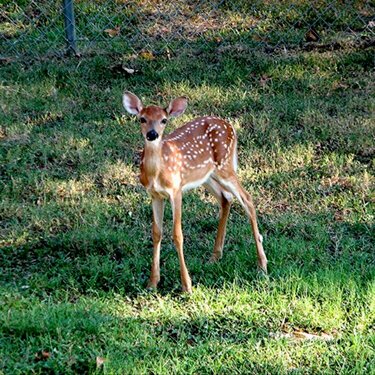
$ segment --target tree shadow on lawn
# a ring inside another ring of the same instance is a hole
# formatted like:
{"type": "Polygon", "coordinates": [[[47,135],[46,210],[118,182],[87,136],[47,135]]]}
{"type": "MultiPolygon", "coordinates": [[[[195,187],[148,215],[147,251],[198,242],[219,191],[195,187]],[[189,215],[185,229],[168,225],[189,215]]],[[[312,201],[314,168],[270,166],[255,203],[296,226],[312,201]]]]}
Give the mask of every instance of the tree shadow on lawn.
{"type": "MultiPolygon", "coordinates": [[[[102,238],[103,243],[86,241],[86,249],[77,242],[47,240],[25,249],[6,249],[2,252],[3,278],[9,279],[1,283],[2,302],[5,307],[0,332],[6,340],[8,354],[2,367],[29,366],[35,370],[63,366],[71,371],[95,370],[95,357],[106,358],[108,368],[149,368],[164,363],[168,366],[204,372],[217,367],[224,371],[236,368],[264,373],[286,373],[291,365],[305,370],[318,364],[313,360],[325,354],[331,366],[341,366],[330,351],[346,356],[345,366],[352,367],[360,358],[365,364],[371,360],[367,349],[357,353],[347,337],[345,345],[336,331],[350,335],[355,326],[367,331],[362,320],[371,298],[371,285],[375,279],[371,246],[371,233],[364,224],[337,223],[335,233],[343,236],[339,242],[321,232],[325,224],[319,216],[281,216],[272,228],[268,227],[267,218],[262,219],[264,229],[269,231],[265,246],[270,262],[270,277],[260,279],[256,273],[254,244],[249,244],[250,230],[243,214],[238,221],[237,212],[231,218],[224,256],[220,263],[213,265],[204,264],[210,252],[199,242],[197,253],[191,254],[196,239],[186,241],[186,257],[194,282],[193,296],[179,294],[178,260],[174,249],[164,243],[162,248],[163,278],[160,292],[150,292],[142,290],[149,272],[151,253],[150,238],[147,254],[143,251],[120,253],[117,260],[107,238],[102,238]],[[334,336],[333,342],[288,343],[287,339],[275,339],[272,334],[298,329],[311,333],[328,332],[334,336]],[[50,357],[36,361],[36,352],[50,352],[50,357]],[[284,225],[296,219],[293,227],[284,225]]],[[[203,225],[194,210],[186,207],[186,226],[191,225],[194,232],[203,225]]],[[[197,237],[214,238],[213,221],[211,217],[197,237]]],[[[129,247],[139,240],[139,224],[132,235],[123,243],[129,247]]],[[[93,228],[99,240],[103,234],[103,229],[93,228]]]]}
{"type": "MultiPolygon", "coordinates": [[[[78,230],[59,233],[53,236],[43,235],[22,245],[3,248],[1,258],[3,284],[24,292],[41,296],[69,293],[73,301],[79,295],[113,292],[136,297],[144,288],[149,276],[152,253],[151,224],[151,210],[149,206],[139,208],[144,213],[134,212],[135,219],[125,220],[114,227],[106,222],[100,227],[87,226],[78,230]]],[[[331,213],[314,215],[287,213],[285,214],[259,216],[261,230],[265,238],[264,246],[269,260],[269,276],[273,281],[295,274],[302,278],[313,279],[322,273],[332,274],[335,279],[337,271],[344,279],[348,277],[365,284],[373,277],[374,262],[372,249],[373,235],[368,223],[356,223],[333,220],[331,213]]],[[[202,203],[190,196],[184,206],[183,226],[185,255],[194,285],[201,285],[219,290],[238,280],[255,285],[259,280],[256,262],[256,252],[249,224],[240,206],[234,206],[228,225],[227,237],[222,260],[215,264],[208,264],[207,261],[212,251],[219,219],[212,217],[212,212],[217,212],[217,207],[210,203],[202,203]]],[[[165,232],[162,244],[160,293],[179,292],[180,286],[178,260],[171,237],[172,215],[167,207],[164,223],[165,232]]]]}
{"type": "MultiPolygon", "coordinates": [[[[217,371],[226,372],[251,370],[260,373],[286,373],[289,367],[297,365],[306,369],[311,363],[306,363],[305,358],[314,357],[315,350],[326,353],[337,343],[321,343],[306,345],[291,345],[284,341],[271,337],[271,331],[281,327],[285,319],[279,316],[267,316],[264,312],[258,315],[260,306],[239,311],[218,309],[217,313],[208,315],[195,311],[189,316],[191,303],[185,299],[174,300],[189,314],[178,312],[178,316],[159,315],[149,316],[143,312],[150,308],[157,309],[158,299],[153,296],[148,296],[131,305],[119,299],[110,298],[106,300],[90,299],[82,299],[74,303],[61,303],[55,304],[51,301],[40,304],[36,302],[26,310],[22,310],[22,304],[13,303],[14,307],[7,317],[2,318],[1,333],[7,341],[7,346],[0,349],[4,354],[0,363],[3,370],[12,371],[17,368],[22,372],[36,371],[95,372],[97,358],[101,358],[105,361],[104,368],[123,372],[138,373],[154,372],[156,368],[170,369],[174,373],[211,373],[217,371]],[[289,360],[284,359],[287,350],[289,360]],[[293,363],[288,361],[295,356],[293,363]]],[[[366,353],[362,353],[362,357],[366,358],[366,353]]]]}

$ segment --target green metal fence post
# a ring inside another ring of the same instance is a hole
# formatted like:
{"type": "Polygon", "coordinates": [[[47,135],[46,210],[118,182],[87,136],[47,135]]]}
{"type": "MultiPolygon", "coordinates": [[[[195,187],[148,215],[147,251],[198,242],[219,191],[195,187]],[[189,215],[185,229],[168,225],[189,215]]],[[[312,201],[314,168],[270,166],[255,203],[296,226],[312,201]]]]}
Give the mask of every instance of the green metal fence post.
{"type": "Polygon", "coordinates": [[[75,21],[73,4],[73,0],[63,0],[63,10],[65,25],[65,30],[67,45],[67,53],[77,55],[78,53],[76,45],[76,38],[75,21]]]}

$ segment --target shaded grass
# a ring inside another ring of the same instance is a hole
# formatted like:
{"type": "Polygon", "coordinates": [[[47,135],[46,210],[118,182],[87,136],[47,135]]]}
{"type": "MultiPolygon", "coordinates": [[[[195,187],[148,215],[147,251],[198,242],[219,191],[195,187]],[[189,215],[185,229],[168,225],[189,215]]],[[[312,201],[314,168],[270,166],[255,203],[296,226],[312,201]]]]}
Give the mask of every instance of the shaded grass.
{"type": "Polygon", "coordinates": [[[148,61],[140,56],[114,55],[28,63],[16,62],[1,67],[0,234],[0,366],[5,373],[97,373],[95,357],[105,357],[104,371],[110,373],[374,373],[374,350],[374,159],[373,49],[323,52],[296,52],[279,55],[251,53],[235,46],[195,56],[189,52],[148,61]],[[138,161],[137,151],[143,146],[138,124],[121,110],[121,94],[125,88],[136,92],[146,102],[166,103],[174,96],[185,94],[190,98],[190,111],[170,125],[169,131],[196,115],[215,114],[232,121],[239,135],[240,179],[255,198],[270,268],[270,277],[263,279],[256,272],[256,256],[247,221],[239,205],[233,205],[223,260],[214,266],[206,263],[212,249],[217,225],[217,208],[213,199],[201,189],[184,196],[183,220],[186,258],[195,285],[192,297],[179,296],[179,266],[171,239],[171,211],[167,206],[162,254],[162,278],[159,293],[144,293],[149,271],[152,248],[150,230],[151,210],[148,197],[137,181],[138,161]],[[298,329],[310,333],[331,335],[332,341],[276,339],[271,333],[292,332],[298,329]],[[133,75],[125,75],[112,67],[122,63],[139,71],[133,75]],[[41,358],[40,351],[50,352],[49,358],[41,358]]]}
{"type": "MultiPolygon", "coordinates": [[[[253,47],[273,48],[279,46],[295,47],[303,45],[309,39],[305,37],[311,28],[322,44],[355,43],[365,39],[370,41],[373,36],[371,22],[374,12],[374,5],[367,1],[357,1],[345,4],[335,0],[314,2],[306,1],[213,1],[188,2],[182,1],[167,2],[159,1],[118,1],[114,2],[92,1],[78,1],[74,3],[78,50],[83,53],[105,53],[141,51],[151,48],[159,53],[168,50],[178,51],[186,45],[195,50],[215,47],[219,44],[228,45],[241,42],[253,47]]],[[[0,26],[0,46],[6,56],[42,56],[48,53],[61,55],[65,42],[62,10],[59,3],[46,0],[30,3],[24,0],[0,1],[3,9],[0,26]]]]}

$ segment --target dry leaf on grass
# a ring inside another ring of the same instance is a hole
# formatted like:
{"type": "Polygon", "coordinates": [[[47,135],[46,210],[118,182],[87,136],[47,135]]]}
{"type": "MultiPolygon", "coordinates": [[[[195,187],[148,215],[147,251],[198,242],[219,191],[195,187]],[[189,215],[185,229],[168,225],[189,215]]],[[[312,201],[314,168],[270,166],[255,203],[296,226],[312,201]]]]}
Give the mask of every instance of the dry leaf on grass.
{"type": "Polygon", "coordinates": [[[17,134],[6,137],[2,137],[0,134],[0,140],[6,142],[12,142],[16,143],[23,144],[27,143],[29,139],[29,135],[25,133],[23,134],[17,134]]]}
{"type": "Polygon", "coordinates": [[[264,40],[265,39],[261,36],[257,34],[253,35],[252,39],[255,41],[259,42],[263,42],[264,40]]]}
{"type": "Polygon", "coordinates": [[[323,178],[321,181],[321,185],[320,183],[321,188],[330,188],[334,186],[337,186],[344,189],[349,189],[353,187],[353,185],[350,179],[351,178],[346,177],[335,176],[328,178],[323,178]]]}
{"type": "Polygon", "coordinates": [[[308,42],[315,42],[319,41],[320,37],[316,30],[313,28],[311,28],[305,35],[305,40],[308,42]]]}
{"type": "Polygon", "coordinates": [[[111,68],[109,68],[112,72],[121,74],[132,75],[138,73],[139,71],[135,69],[129,68],[120,63],[118,64],[116,64],[109,67],[111,68]]]}
{"type": "Polygon", "coordinates": [[[16,60],[15,59],[8,57],[0,57],[0,65],[7,65],[12,63],[16,60]]]}
{"type": "Polygon", "coordinates": [[[334,337],[333,336],[325,333],[317,334],[313,334],[297,329],[291,332],[271,332],[270,331],[269,336],[276,339],[282,339],[284,338],[292,340],[311,340],[330,341],[334,339],[334,337]]]}
{"type": "Polygon", "coordinates": [[[267,83],[272,80],[271,79],[270,77],[266,75],[262,75],[259,81],[260,85],[263,87],[267,86],[267,83]]]}
{"type": "Polygon", "coordinates": [[[155,58],[155,57],[152,51],[146,50],[139,52],[139,56],[146,60],[154,60],[155,58]]]}
{"type": "Polygon", "coordinates": [[[344,90],[348,88],[349,88],[349,84],[348,86],[346,83],[338,81],[337,81],[332,84],[332,89],[334,90],[338,90],[342,89],[344,90]]]}
{"type": "Polygon", "coordinates": [[[117,26],[112,29],[106,29],[103,31],[111,37],[114,37],[120,35],[121,30],[119,26],[117,26]]]}
{"type": "Polygon", "coordinates": [[[46,361],[47,360],[51,357],[51,353],[43,350],[44,351],[40,351],[35,354],[35,358],[34,356],[36,362],[42,361],[46,361]]]}
{"type": "Polygon", "coordinates": [[[97,368],[99,368],[104,365],[104,364],[106,360],[105,358],[97,356],[96,359],[96,364],[97,368]]]}

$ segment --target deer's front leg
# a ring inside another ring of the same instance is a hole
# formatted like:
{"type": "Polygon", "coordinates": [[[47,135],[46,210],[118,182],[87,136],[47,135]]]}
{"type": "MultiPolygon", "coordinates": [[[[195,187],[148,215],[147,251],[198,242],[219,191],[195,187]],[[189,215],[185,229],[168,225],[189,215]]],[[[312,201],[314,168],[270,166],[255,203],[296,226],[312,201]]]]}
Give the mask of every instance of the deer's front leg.
{"type": "Polygon", "coordinates": [[[154,197],[152,198],[153,218],[153,225],[152,229],[153,243],[153,258],[151,270],[151,274],[150,279],[148,285],[149,288],[157,288],[157,285],[160,280],[160,249],[162,237],[163,218],[164,210],[164,200],[159,198],[154,197]]]}
{"type": "Polygon", "coordinates": [[[178,255],[180,267],[181,280],[182,284],[182,290],[185,292],[191,293],[192,289],[191,280],[185,263],[183,251],[183,236],[181,226],[181,218],[182,210],[181,212],[182,200],[182,192],[178,191],[171,198],[171,202],[173,213],[173,235],[174,241],[178,255]]]}

